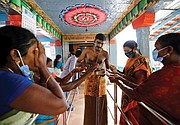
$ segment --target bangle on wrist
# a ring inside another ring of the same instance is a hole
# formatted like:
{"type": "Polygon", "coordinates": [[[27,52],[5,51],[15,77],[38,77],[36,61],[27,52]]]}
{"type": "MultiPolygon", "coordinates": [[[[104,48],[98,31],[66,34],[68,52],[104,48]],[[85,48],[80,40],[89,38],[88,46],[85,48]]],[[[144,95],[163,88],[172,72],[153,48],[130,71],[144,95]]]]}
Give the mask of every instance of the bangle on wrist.
{"type": "Polygon", "coordinates": [[[51,75],[49,75],[45,83],[45,87],[47,87],[47,84],[49,80],[51,77],[51,75]]]}

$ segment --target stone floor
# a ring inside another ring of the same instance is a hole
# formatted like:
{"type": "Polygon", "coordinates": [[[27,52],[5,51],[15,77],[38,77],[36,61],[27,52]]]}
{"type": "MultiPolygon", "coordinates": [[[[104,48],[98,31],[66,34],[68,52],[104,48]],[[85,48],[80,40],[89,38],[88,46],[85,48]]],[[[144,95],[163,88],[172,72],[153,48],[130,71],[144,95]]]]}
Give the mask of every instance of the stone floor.
{"type": "MultiPolygon", "coordinates": [[[[63,124],[63,115],[61,118],[58,123],[58,125],[83,125],[83,120],[84,114],[83,116],[84,108],[84,96],[83,92],[84,88],[83,90],[84,85],[82,84],[78,87],[78,91],[76,91],[75,98],[73,104],[75,108],[75,110],[70,112],[70,114],[68,122],[63,124]]],[[[114,105],[113,101],[109,95],[110,94],[106,94],[109,96],[107,96],[108,102],[108,106],[114,116],[114,105]]],[[[111,114],[109,110],[108,111],[108,125],[114,125],[114,122],[111,114]]],[[[109,91],[113,97],[114,91],[114,84],[108,84],[107,86],[107,90],[109,90],[109,91]]],[[[118,97],[121,97],[121,91],[118,86],[117,89],[118,97]]],[[[75,90],[73,90],[71,91],[71,95],[69,99],[70,100],[71,100],[73,96],[75,90]]],[[[117,112],[117,124],[119,120],[119,109],[117,112]]],[[[118,98],[118,105],[120,105],[120,98],[118,98]]],[[[68,113],[69,112],[64,113],[67,115],[68,113]]]]}

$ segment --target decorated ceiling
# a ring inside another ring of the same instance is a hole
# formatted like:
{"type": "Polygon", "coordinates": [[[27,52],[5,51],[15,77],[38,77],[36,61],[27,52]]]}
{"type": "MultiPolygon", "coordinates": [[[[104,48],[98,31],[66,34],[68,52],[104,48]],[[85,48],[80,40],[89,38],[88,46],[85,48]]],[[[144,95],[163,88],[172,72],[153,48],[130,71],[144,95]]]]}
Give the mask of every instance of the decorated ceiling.
{"type": "Polygon", "coordinates": [[[42,9],[52,20],[55,24],[59,27],[63,34],[77,34],[92,33],[101,32],[105,33],[108,32],[109,28],[113,25],[116,20],[126,9],[130,4],[132,0],[93,0],[95,1],[89,0],[68,0],[64,1],[52,0],[51,1],[45,0],[35,0],[35,1],[42,9]]]}
{"type": "MultiPolygon", "coordinates": [[[[134,20],[144,12],[147,11],[156,13],[160,11],[161,11],[161,14],[164,13],[164,16],[168,16],[166,13],[171,14],[179,9],[179,7],[176,3],[180,3],[180,0],[66,0],[62,1],[56,0],[34,0],[39,6],[51,19],[60,30],[61,30],[62,34],[91,34],[101,32],[108,34],[112,34],[113,38],[117,33],[121,31],[134,20]],[[136,6],[138,9],[136,13],[138,14],[134,16],[132,14],[131,20],[128,20],[128,13],[132,12],[136,6]],[[124,17],[126,17],[127,23],[122,28],[118,29],[118,26],[121,21],[123,22],[124,17]]],[[[162,16],[162,18],[156,17],[156,21],[155,24],[159,23],[165,19],[166,18],[162,16]]],[[[151,36],[156,35],[155,32],[152,32],[151,36]]],[[[160,26],[164,27],[165,23],[164,25],[160,26]]],[[[179,23],[178,25],[175,26],[179,26],[179,23]]]]}
{"type": "Polygon", "coordinates": [[[107,20],[108,12],[108,10],[97,5],[87,3],[85,4],[81,3],[83,4],[77,4],[73,6],[70,6],[65,9],[63,9],[60,13],[60,17],[59,15],[60,20],[66,24],[69,24],[73,26],[83,27],[87,27],[85,28],[96,26],[101,24],[105,21],[107,20]]]}
{"type": "Polygon", "coordinates": [[[84,34],[90,35],[95,34],[101,32],[106,34],[110,36],[110,40],[130,24],[146,12],[155,13],[155,22],[151,25],[150,37],[152,40],[157,38],[160,35],[166,32],[180,32],[180,0],[25,0],[17,2],[21,0],[15,0],[17,1],[12,0],[8,2],[6,0],[2,0],[5,4],[1,4],[1,8],[5,13],[9,13],[13,14],[10,8],[13,7],[17,11],[21,14],[21,4],[27,7],[32,12],[37,14],[37,20],[38,28],[40,27],[59,38],[61,38],[61,36],[74,35],[78,36],[84,34]],[[12,6],[11,3],[16,4],[12,6]]]}

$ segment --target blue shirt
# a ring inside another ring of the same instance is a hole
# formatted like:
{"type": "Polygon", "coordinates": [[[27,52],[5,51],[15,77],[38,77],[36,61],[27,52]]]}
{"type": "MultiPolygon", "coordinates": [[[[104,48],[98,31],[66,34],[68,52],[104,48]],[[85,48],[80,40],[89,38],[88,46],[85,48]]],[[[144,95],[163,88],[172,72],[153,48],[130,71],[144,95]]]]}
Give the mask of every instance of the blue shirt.
{"type": "Polygon", "coordinates": [[[4,70],[0,70],[0,115],[3,114],[4,114],[13,109],[14,108],[10,107],[10,103],[12,102],[20,95],[33,83],[31,79],[30,81],[27,77],[17,74],[4,70]]]}
{"type": "Polygon", "coordinates": [[[56,67],[59,69],[64,65],[62,61],[58,62],[58,63],[56,67]]]}

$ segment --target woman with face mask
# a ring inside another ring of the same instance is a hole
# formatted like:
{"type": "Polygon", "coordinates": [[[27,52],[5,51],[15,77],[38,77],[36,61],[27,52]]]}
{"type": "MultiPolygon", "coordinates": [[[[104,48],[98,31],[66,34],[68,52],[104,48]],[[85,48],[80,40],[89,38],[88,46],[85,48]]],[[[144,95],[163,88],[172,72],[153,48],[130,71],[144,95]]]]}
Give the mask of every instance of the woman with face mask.
{"type": "Polygon", "coordinates": [[[180,124],[180,102],[179,98],[180,92],[180,83],[179,85],[180,77],[180,34],[178,33],[169,33],[158,38],[155,44],[155,48],[153,51],[153,56],[154,60],[162,62],[164,66],[159,70],[151,74],[147,79],[137,86],[133,87],[135,83],[128,79],[120,75],[117,77],[113,77],[113,75],[109,77],[110,81],[113,82],[117,83],[124,93],[125,93],[132,99],[142,103],[149,107],[150,108],[144,108],[141,104],[138,111],[131,114],[132,116],[137,122],[136,124],[143,125],[159,125],[172,124],[176,125],[180,124]],[[160,118],[156,117],[158,113],[160,118]],[[152,113],[148,112],[152,110],[152,113]],[[154,112],[156,115],[153,115],[154,112]],[[123,82],[124,84],[121,83],[123,82]]]}
{"type": "MultiPolygon", "coordinates": [[[[135,83],[135,87],[136,86],[140,84],[145,80],[147,79],[150,74],[152,70],[151,71],[151,66],[149,60],[150,59],[141,55],[137,48],[137,43],[133,40],[129,40],[124,43],[123,47],[125,54],[128,58],[128,59],[124,68],[123,73],[124,76],[131,81],[132,81],[135,83]]],[[[132,121],[133,125],[136,125],[136,121],[131,115],[134,111],[138,110],[138,105],[136,101],[134,101],[127,95],[123,92],[122,93],[121,108],[126,115],[127,115],[128,119],[132,119],[132,121]]],[[[123,117],[121,116],[120,120],[120,124],[126,124],[126,123],[123,117]]]]}
{"type": "Polygon", "coordinates": [[[56,115],[65,112],[67,108],[66,100],[65,99],[62,90],[56,81],[51,76],[46,66],[46,59],[45,50],[43,46],[30,31],[19,27],[11,26],[5,26],[0,28],[0,38],[5,41],[3,46],[0,47],[0,58],[1,56],[0,65],[0,93],[1,91],[0,98],[0,124],[24,124],[33,117],[32,113],[39,113],[52,115],[56,115]],[[32,70],[41,74],[38,85],[34,83],[32,70]],[[46,88],[42,86],[48,87],[46,88]]]}
{"type": "MultiPolygon", "coordinates": [[[[66,111],[68,107],[65,99],[64,94],[59,84],[51,75],[46,65],[46,60],[47,58],[45,54],[45,50],[43,45],[39,42],[32,32],[26,29],[20,27],[12,26],[5,26],[0,28],[0,37],[2,42],[4,39],[3,45],[0,46],[0,58],[1,56],[0,63],[0,124],[17,125],[24,125],[29,123],[35,114],[54,115],[58,115],[66,111]]],[[[90,74],[94,70],[92,67],[90,74]]]]}

